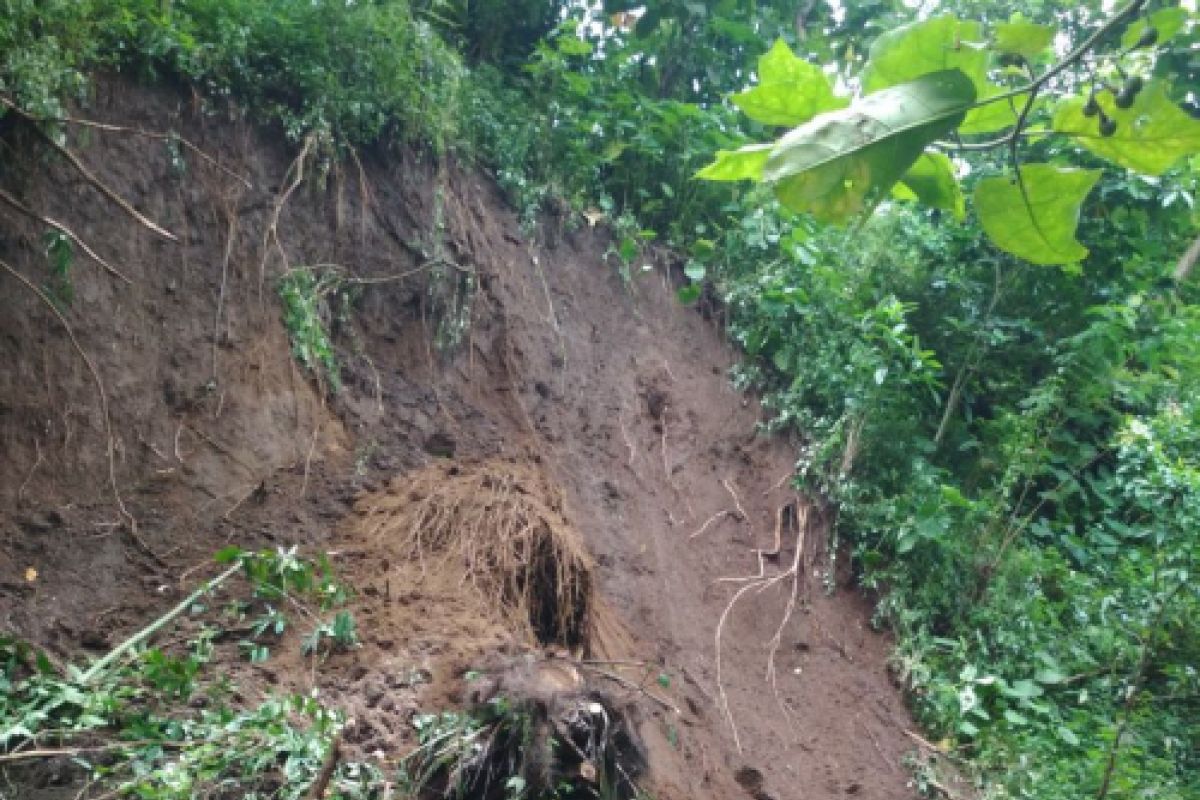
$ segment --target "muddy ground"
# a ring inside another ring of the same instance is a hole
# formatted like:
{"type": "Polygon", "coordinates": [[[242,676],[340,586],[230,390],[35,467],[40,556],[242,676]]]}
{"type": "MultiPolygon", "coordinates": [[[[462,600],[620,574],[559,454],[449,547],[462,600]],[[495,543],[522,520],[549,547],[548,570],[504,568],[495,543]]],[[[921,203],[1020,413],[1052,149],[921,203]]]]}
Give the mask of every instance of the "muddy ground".
{"type": "MultiPolygon", "coordinates": [[[[327,167],[311,157],[297,187],[297,148],[229,113],[201,109],[178,94],[105,79],[78,115],[145,131],[176,131],[221,164],[142,135],[71,127],[68,143],[97,178],[177,238],[174,242],[134,220],[11,115],[0,124],[0,188],[30,211],[65,223],[123,278],[76,250],[69,277],[74,296],[63,312],[79,347],[41,299],[6,271],[0,279],[0,630],[14,632],[67,661],[99,655],[150,621],[215,572],[211,554],[229,544],[326,552],[356,594],[351,604],[364,645],[350,652],[309,660],[286,648],[264,665],[247,665],[230,648],[224,668],[253,693],[317,687],[355,720],[345,739],[356,754],[392,763],[412,746],[411,715],[464,701],[463,674],[500,655],[550,649],[561,657],[601,656],[636,686],[650,680],[658,701],[615,683],[636,704],[650,767],[645,786],[656,798],[899,798],[913,796],[904,762],[912,724],[886,667],[890,641],[869,628],[870,605],[837,574],[828,593],[821,512],[788,488],[794,447],[755,433],[762,412],[727,379],[735,357],[716,320],[673,299],[678,268],[665,253],[647,253],[626,283],[610,259],[608,230],[548,217],[534,236],[526,235],[494,185],[471,168],[410,151],[360,153],[359,163],[327,167]],[[601,641],[539,642],[536,627],[482,603],[470,582],[431,581],[394,537],[368,534],[372,507],[404,507],[413,477],[440,469],[456,476],[482,467],[508,470],[582,543],[609,630],[601,641]],[[354,278],[349,304],[332,320],[343,385],[336,392],[293,359],[275,286],[286,271],[316,264],[354,278]],[[779,627],[795,590],[796,613],[779,627]]],[[[0,259],[41,287],[50,281],[43,224],[10,203],[0,205],[0,259]]]]}

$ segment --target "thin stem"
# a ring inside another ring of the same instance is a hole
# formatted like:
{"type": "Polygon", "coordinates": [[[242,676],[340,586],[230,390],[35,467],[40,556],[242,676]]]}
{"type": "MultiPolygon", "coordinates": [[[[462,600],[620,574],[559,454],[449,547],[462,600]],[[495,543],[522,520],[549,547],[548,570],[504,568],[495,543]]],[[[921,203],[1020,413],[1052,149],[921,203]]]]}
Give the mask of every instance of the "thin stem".
{"type": "Polygon", "coordinates": [[[203,584],[173,609],[135,634],[93,665],[80,676],[80,683],[86,684],[95,678],[126,653],[148,638],[192,606],[199,597],[217,587],[243,567],[240,560],[217,577],[203,584]]]}
{"type": "Polygon", "coordinates": [[[993,103],[1011,99],[1026,94],[1030,95],[1022,112],[1011,132],[996,139],[980,143],[958,145],[959,149],[968,150],[988,150],[999,146],[1014,145],[1018,136],[1023,135],[1023,130],[1037,94],[1051,81],[1065,70],[1079,62],[1093,48],[1128,18],[1139,11],[1145,4],[1146,0],[1134,0],[1118,11],[1079,45],[1062,59],[1025,85],[975,103],[971,108],[979,108],[993,103]]]}

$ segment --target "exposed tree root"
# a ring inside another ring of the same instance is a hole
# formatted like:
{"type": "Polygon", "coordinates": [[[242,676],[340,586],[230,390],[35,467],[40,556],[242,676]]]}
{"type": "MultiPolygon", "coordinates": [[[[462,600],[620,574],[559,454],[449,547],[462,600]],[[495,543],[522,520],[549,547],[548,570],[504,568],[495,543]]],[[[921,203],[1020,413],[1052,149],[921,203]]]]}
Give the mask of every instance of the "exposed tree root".
{"type": "Polygon", "coordinates": [[[47,142],[69,162],[74,168],[90,185],[120,208],[135,221],[157,235],[175,243],[179,242],[178,237],[148,218],[135,208],[115,191],[93,174],[89,169],[73,152],[37,127],[39,135],[47,142]]]}
{"type": "Polygon", "coordinates": [[[90,258],[111,274],[128,284],[133,284],[132,280],[99,255],[77,235],[65,225],[55,220],[34,211],[0,188],[0,200],[6,203],[21,213],[54,229],[69,239],[77,246],[90,258]]]}
{"type": "Polygon", "coordinates": [[[237,198],[225,204],[224,209],[227,219],[226,244],[222,260],[221,277],[215,313],[211,358],[212,362],[212,379],[215,385],[218,379],[218,360],[219,346],[221,339],[221,323],[224,310],[224,302],[226,293],[229,267],[231,262],[234,245],[239,226],[239,216],[234,208],[237,198]]]}
{"type": "Polygon", "coordinates": [[[722,484],[732,497],[738,515],[741,521],[750,522],[749,516],[742,505],[735,487],[730,478],[726,478],[722,480],[722,484]]]}
{"type": "Polygon", "coordinates": [[[177,142],[209,165],[244,184],[248,188],[253,188],[252,183],[245,177],[220,164],[218,160],[185,138],[172,133],[155,132],[137,128],[106,123],[71,116],[49,117],[35,115],[18,106],[9,98],[0,95],[0,103],[28,121],[36,123],[56,123],[67,124],[105,132],[131,135],[155,140],[177,142]]]}
{"type": "Polygon", "coordinates": [[[440,463],[397,478],[389,489],[362,499],[358,505],[361,535],[384,542],[407,565],[415,566],[426,580],[468,584],[478,592],[485,608],[495,612],[535,641],[600,653],[616,634],[608,609],[596,602],[594,564],[577,531],[567,522],[561,495],[541,472],[530,465],[495,460],[476,464],[440,463]]]}
{"type": "Polygon", "coordinates": [[[305,175],[305,164],[315,143],[315,138],[311,135],[305,138],[301,151],[289,166],[284,175],[285,182],[291,175],[291,181],[275,199],[269,223],[264,231],[262,243],[262,256],[260,261],[258,294],[261,299],[264,290],[267,263],[272,251],[278,252],[286,271],[289,267],[289,260],[279,238],[278,228],[283,209],[294,192],[303,182],[305,175]]]}
{"type": "Polygon", "coordinates": [[[736,512],[728,509],[723,509],[712,516],[701,525],[701,527],[688,536],[689,539],[693,539],[703,534],[709,527],[727,516],[734,516],[736,512]]]}
{"type": "Polygon", "coordinates": [[[768,644],[769,648],[766,670],[766,680],[787,720],[791,725],[791,716],[778,690],[776,660],[781,647],[783,634],[796,610],[804,577],[804,546],[808,523],[808,507],[800,505],[799,500],[792,500],[780,507],[776,512],[775,545],[773,550],[753,549],[758,562],[758,573],[749,576],[722,578],[718,582],[743,584],[725,606],[718,620],[714,637],[716,653],[715,658],[719,710],[730,726],[738,753],[742,752],[740,736],[723,681],[723,652],[722,641],[724,629],[730,615],[741,599],[750,592],[759,594],[781,583],[789,584],[788,600],[774,635],[768,644]],[[774,575],[767,575],[767,564],[781,554],[783,527],[794,527],[796,535],[793,562],[783,571],[774,575]],[[788,519],[793,520],[794,525],[788,525],[788,519]]]}

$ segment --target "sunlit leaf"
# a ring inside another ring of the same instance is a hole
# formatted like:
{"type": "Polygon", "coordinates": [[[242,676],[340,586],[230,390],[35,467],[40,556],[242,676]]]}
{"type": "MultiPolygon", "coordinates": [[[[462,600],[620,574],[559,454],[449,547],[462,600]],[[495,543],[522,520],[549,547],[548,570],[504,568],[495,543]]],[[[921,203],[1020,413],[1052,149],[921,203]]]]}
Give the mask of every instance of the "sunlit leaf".
{"type": "MultiPolygon", "coordinates": [[[[937,71],[948,69],[959,69],[972,81],[978,98],[983,99],[1001,94],[1006,90],[990,82],[986,75],[990,55],[982,46],[981,26],[976,22],[958,20],[952,14],[906,25],[880,36],[873,45],[862,78],[864,92],[869,93],[937,71]]],[[[965,134],[979,134],[999,131],[1016,123],[1016,115],[1011,102],[996,102],[970,110],[959,131],[965,134]]]]}
{"type": "Polygon", "coordinates": [[[718,151],[714,162],[699,170],[694,177],[716,181],[734,181],[747,179],[761,180],[767,160],[774,146],[772,142],[748,145],[735,151],[723,150],[718,151]]]}
{"type": "Polygon", "coordinates": [[[1055,31],[1052,27],[1031,22],[1018,13],[1013,15],[1007,23],[1001,23],[996,26],[993,41],[993,48],[998,52],[1021,56],[1033,60],[1046,51],[1054,39],[1055,31]]]}
{"type": "Polygon", "coordinates": [[[1013,682],[1010,686],[1002,687],[1002,693],[1010,698],[1019,699],[1028,699],[1041,696],[1045,692],[1032,681],[1027,679],[1020,679],[1013,682]]]}
{"type": "Polygon", "coordinates": [[[1061,671],[1055,669],[1047,668],[1037,672],[1034,679],[1039,683],[1052,685],[1061,683],[1068,679],[1061,671]]]}
{"type": "Polygon", "coordinates": [[[795,56],[783,39],[779,39],[769,51],[760,57],[758,64],[759,85],[730,97],[731,101],[751,118],[768,125],[795,126],[807,121],[819,113],[845,107],[848,101],[835,96],[826,75],[817,67],[795,56]]]}
{"type": "Polygon", "coordinates": [[[997,247],[1032,263],[1042,265],[1064,265],[1081,261],[1089,252],[1075,238],[1080,209],[1084,200],[1100,176],[1100,170],[1061,168],[1046,164],[1031,164],[1021,167],[1022,183],[1009,176],[984,178],[978,182],[974,196],[975,208],[984,231],[997,247]]]}
{"type": "Polygon", "coordinates": [[[1157,44],[1161,44],[1178,34],[1186,25],[1188,21],[1188,12],[1181,7],[1175,6],[1161,9],[1145,17],[1141,17],[1136,20],[1126,29],[1121,38],[1121,47],[1128,49],[1134,46],[1148,27],[1154,27],[1158,33],[1157,44]]]}
{"type": "Polygon", "coordinates": [[[961,123],[966,110],[976,98],[972,83],[957,69],[922,76],[916,80],[871,94],[846,109],[825,113],[783,136],[772,150],[763,171],[763,179],[776,184],[776,194],[785,205],[797,211],[806,211],[825,221],[844,221],[881,199],[921,155],[927,145],[961,123]]]}
{"type": "Polygon", "coordinates": [[[1083,110],[1086,100],[1076,97],[1063,103],[1056,110],[1053,120],[1053,130],[1069,135],[1091,152],[1131,170],[1152,175],[1161,174],[1182,157],[1200,152],[1200,120],[1196,120],[1169,99],[1166,84],[1152,79],[1144,86],[1129,109],[1116,108],[1113,93],[1105,91],[1097,95],[1097,101],[1106,115],[1116,122],[1117,126],[1112,136],[1104,137],[1099,134],[1097,117],[1084,117],[1083,110]]]}
{"type": "MultiPolygon", "coordinates": [[[[958,129],[959,133],[967,135],[991,133],[1011,127],[1016,124],[1019,110],[1024,102],[1024,97],[1019,97],[996,101],[973,109],[968,113],[963,123],[958,129]]],[[[1006,91],[1001,88],[986,82],[981,99],[998,96],[1006,91]]]]}
{"type": "Polygon", "coordinates": [[[957,69],[963,72],[975,86],[977,95],[984,96],[985,76],[989,55],[980,45],[982,38],[980,24],[973,21],[960,21],[951,14],[899,27],[878,37],[870,48],[870,58],[863,71],[862,82],[864,93],[870,93],[912,80],[923,75],[944,70],[957,69]]]}
{"type": "Polygon", "coordinates": [[[946,210],[952,213],[956,219],[962,219],[965,214],[965,199],[961,188],[955,176],[952,162],[946,155],[939,153],[926,153],[921,155],[896,186],[897,189],[907,189],[911,196],[925,205],[946,210]]]}

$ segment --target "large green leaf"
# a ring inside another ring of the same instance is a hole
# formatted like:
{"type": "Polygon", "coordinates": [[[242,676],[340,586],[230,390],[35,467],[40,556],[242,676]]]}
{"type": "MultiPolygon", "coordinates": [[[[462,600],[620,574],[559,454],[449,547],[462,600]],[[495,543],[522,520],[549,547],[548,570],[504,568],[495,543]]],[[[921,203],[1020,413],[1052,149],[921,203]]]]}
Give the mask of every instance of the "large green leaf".
{"type": "MultiPolygon", "coordinates": [[[[968,135],[990,133],[1015,125],[1018,117],[1018,112],[1025,101],[1025,96],[1017,96],[979,106],[971,110],[962,124],[958,129],[958,133],[968,135]]],[[[985,82],[980,93],[980,101],[1003,94],[1006,90],[989,82],[985,82]]]]}
{"type": "MultiPolygon", "coordinates": [[[[899,27],[878,37],[871,47],[869,60],[862,73],[863,91],[868,94],[909,81],[926,74],[949,69],[958,69],[970,79],[979,99],[998,95],[1002,90],[988,81],[986,74],[990,55],[982,46],[981,26],[977,22],[960,20],[952,15],[945,15],[899,27]]],[[[974,134],[994,132],[1015,124],[1016,118],[1008,102],[997,102],[970,111],[962,125],[962,133],[974,134]]]]}
{"type": "Polygon", "coordinates": [[[715,181],[762,180],[763,170],[774,145],[773,143],[748,145],[735,151],[723,150],[718,151],[716,161],[699,170],[694,177],[715,181]]]}
{"type": "Polygon", "coordinates": [[[962,189],[955,175],[952,162],[946,155],[939,153],[926,153],[921,155],[909,170],[902,177],[893,190],[893,195],[902,200],[916,200],[930,207],[943,209],[952,213],[956,219],[962,219],[965,215],[965,201],[962,189]]]}
{"type": "Polygon", "coordinates": [[[1032,263],[1042,265],[1065,265],[1081,261],[1089,252],[1075,237],[1081,205],[1101,174],[1099,170],[1062,168],[1047,164],[1029,164],[1020,168],[1021,183],[1008,176],[984,178],[977,184],[974,197],[976,211],[984,231],[997,247],[1032,263]]]}
{"type": "Polygon", "coordinates": [[[885,89],[862,98],[847,109],[824,113],[782,137],[770,154],[763,171],[763,180],[775,183],[776,194],[785,205],[827,221],[844,221],[882,198],[921,155],[928,144],[959,125],[976,96],[972,83],[960,70],[952,69],[924,75],[913,81],[885,89]]]}
{"type": "Polygon", "coordinates": [[[779,39],[769,51],[760,57],[758,64],[759,85],[730,97],[731,101],[750,117],[764,124],[794,126],[805,122],[821,112],[845,107],[848,102],[835,96],[827,76],[817,67],[795,56],[783,39],[779,39]]]}
{"type": "Polygon", "coordinates": [[[984,85],[989,54],[977,45],[982,41],[981,28],[978,22],[958,20],[954,15],[946,15],[898,27],[878,37],[870,48],[868,62],[863,71],[862,80],[863,91],[868,94],[909,81],[929,73],[952,69],[959,69],[975,84],[977,91],[984,85]]]}
{"type": "Polygon", "coordinates": [[[1105,114],[1118,124],[1112,136],[1104,137],[1098,132],[1098,117],[1086,117],[1083,113],[1085,102],[1084,98],[1075,98],[1062,103],[1055,112],[1053,119],[1054,130],[1071,136],[1082,146],[1099,156],[1134,171],[1152,175],[1161,174],[1183,156],[1200,152],[1200,120],[1194,119],[1169,99],[1164,82],[1152,80],[1143,88],[1129,109],[1116,108],[1114,96],[1108,91],[1097,94],[1097,101],[1105,114]]]}
{"type": "Polygon", "coordinates": [[[1021,56],[1030,60],[1034,60],[1045,52],[1054,39],[1055,31],[1052,27],[1027,21],[1021,14],[1017,13],[1011,16],[1009,22],[998,24],[995,29],[993,40],[993,48],[998,52],[1021,56]]]}

